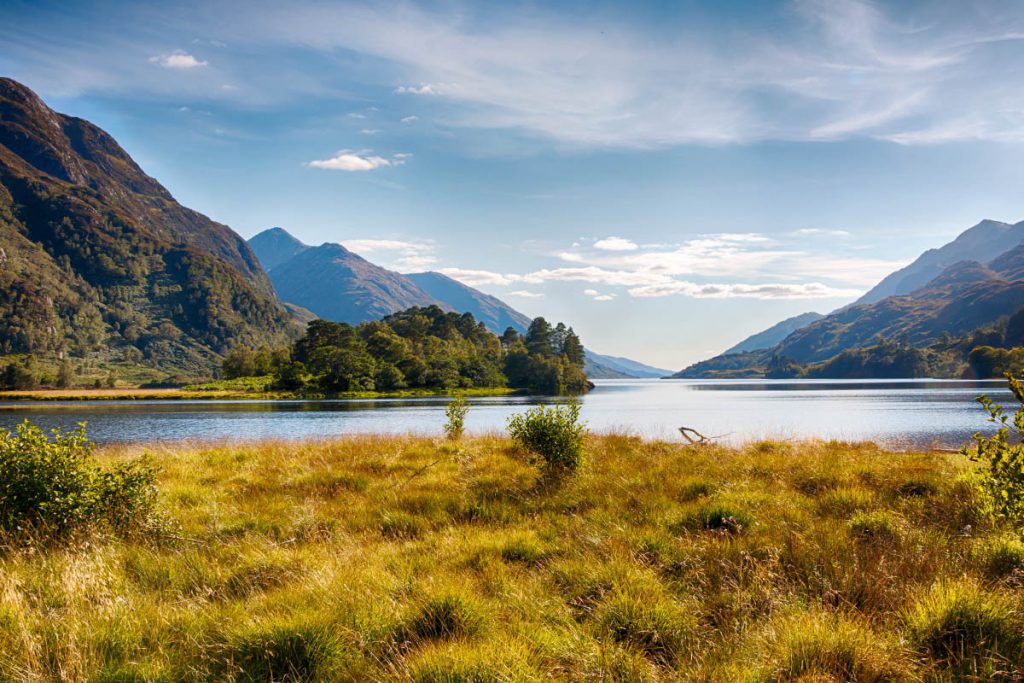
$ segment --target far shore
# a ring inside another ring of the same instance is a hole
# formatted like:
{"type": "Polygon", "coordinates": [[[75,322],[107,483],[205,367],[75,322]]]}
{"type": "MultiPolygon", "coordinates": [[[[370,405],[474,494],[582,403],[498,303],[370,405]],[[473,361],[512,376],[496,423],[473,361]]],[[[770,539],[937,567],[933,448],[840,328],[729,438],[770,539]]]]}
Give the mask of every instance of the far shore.
{"type": "Polygon", "coordinates": [[[407,398],[439,396],[504,396],[522,394],[522,390],[504,387],[448,389],[412,389],[384,392],[369,391],[317,394],[280,391],[251,391],[183,388],[98,388],[44,389],[16,391],[0,391],[0,402],[17,401],[90,401],[113,400],[123,401],[168,400],[246,400],[259,401],[282,400],[321,400],[407,398]]]}

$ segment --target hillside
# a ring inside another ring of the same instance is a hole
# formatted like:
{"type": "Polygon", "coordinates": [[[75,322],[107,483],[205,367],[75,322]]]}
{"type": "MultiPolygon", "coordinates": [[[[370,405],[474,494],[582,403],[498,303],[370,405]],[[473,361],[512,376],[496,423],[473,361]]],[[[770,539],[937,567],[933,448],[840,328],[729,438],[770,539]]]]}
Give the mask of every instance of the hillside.
{"type": "Polygon", "coordinates": [[[585,352],[586,363],[585,367],[588,377],[595,379],[663,378],[671,374],[670,370],[655,367],[622,357],[599,354],[587,348],[585,352]]]}
{"type": "Polygon", "coordinates": [[[909,294],[929,283],[944,270],[960,261],[967,260],[985,263],[1018,245],[1024,240],[1024,221],[1013,225],[993,220],[985,220],[960,234],[957,238],[939,248],[926,251],[911,264],[889,275],[856,301],[854,305],[875,303],[887,297],[909,294]]]}
{"type": "Polygon", "coordinates": [[[294,331],[291,316],[276,299],[270,283],[247,243],[229,228],[177,203],[167,190],[143,172],[111,136],[89,122],[51,111],[34,92],[13,80],[0,78],[0,354],[32,354],[46,361],[77,356],[91,362],[144,364],[161,371],[206,374],[219,364],[219,354],[236,344],[281,343],[294,331]]]}
{"type": "Polygon", "coordinates": [[[752,335],[725,351],[722,355],[734,354],[770,348],[775,346],[792,333],[824,317],[823,315],[816,312],[808,312],[784,320],[761,332],[752,335]]]}
{"type": "Polygon", "coordinates": [[[921,346],[945,334],[957,336],[990,324],[1024,306],[1024,280],[1015,279],[1016,273],[1024,269],[1024,249],[1017,249],[984,266],[976,262],[966,261],[952,265],[923,287],[906,296],[892,296],[873,304],[854,305],[832,314],[790,335],[776,349],[777,353],[802,363],[826,360],[845,350],[872,345],[879,339],[901,340],[914,346],[921,346]]]}

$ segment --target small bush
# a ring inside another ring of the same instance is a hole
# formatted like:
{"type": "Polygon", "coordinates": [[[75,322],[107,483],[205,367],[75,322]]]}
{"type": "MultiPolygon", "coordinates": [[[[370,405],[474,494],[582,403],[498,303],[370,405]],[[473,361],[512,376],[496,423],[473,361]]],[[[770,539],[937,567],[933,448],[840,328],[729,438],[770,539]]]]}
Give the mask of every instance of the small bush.
{"type": "Polygon", "coordinates": [[[442,640],[468,638],[480,634],[486,622],[486,616],[483,610],[476,602],[456,593],[451,593],[424,600],[407,620],[402,630],[406,640],[442,640]]]}
{"type": "Polygon", "coordinates": [[[1022,664],[1020,625],[1009,601],[1000,595],[988,591],[972,581],[962,579],[953,581],[940,581],[917,597],[909,609],[907,620],[910,639],[941,667],[967,671],[991,672],[1008,665],[1019,668],[1022,664]]]}
{"type": "Polygon", "coordinates": [[[550,407],[538,406],[523,413],[512,416],[508,423],[508,430],[514,444],[520,447],[540,455],[550,467],[571,471],[576,470],[581,466],[582,462],[586,424],[579,420],[581,404],[577,399],[571,398],[565,402],[550,407]]]}
{"type": "Polygon", "coordinates": [[[54,429],[52,438],[26,420],[12,432],[0,429],[0,530],[9,534],[44,532],[50,538],[59,538],[75,532],[104,528],[120,532],[149,529],[157,522],[156,468],[146,459],[137,459],[104,470],[93,458],[93,444],[86,438],[84,423],[75,431],[63,433],[54,429]]]}
{"type": "Polygon", "coordinates": [[[691,513],[683,517],[675,526],[676,530],[704,530],[719,531],[729,533],[738,533],[752,524],[753,520],[752,516],[744,510],[721,504],[710,504],[701,506],[691,513]]]}
{"type": "Polygon", "coordinates": [[[983,481],[983,486],[989,498],[995,516],[1017,526],[1024,522],[1024,444],[1021,440],[1024,436],[1024,382],[1007,373],[1010,390],[1020,405],[1011,421],[1003,408],[986,395],[979,396],[977,400],[989,414],[988,421],[999,426],[996,433],[989,438],[977,433],[973,436],[974,446],[964,446],[961,452],[972,460],[986,464],[988,469],[983,481]],[[1015,438],[1010,438],[1010,424],[1015,431],[1015,438]]]}
{"type": "Polygon", "coordinates": [[[997,579],[1024,572],[1024,542],[1014,536],[1001,536],[981,542],[972,549],[971,557],[989,578],[997,579]]]}
{"type": "Polygon", "coordinates": [[[469,409],[469,404],[462,395],[458,396],[448,404],[446,411],[447,420],[444,427],[445,434],[448,439],[454,441],[460,440],[464,432],[465,419],[469,409]]]}

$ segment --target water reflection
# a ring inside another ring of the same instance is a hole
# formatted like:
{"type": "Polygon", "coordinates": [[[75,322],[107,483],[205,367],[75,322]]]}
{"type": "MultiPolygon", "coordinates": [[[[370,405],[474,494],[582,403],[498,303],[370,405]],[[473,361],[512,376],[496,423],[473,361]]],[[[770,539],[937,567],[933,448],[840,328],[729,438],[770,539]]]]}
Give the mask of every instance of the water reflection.
{"type": "MultiPolygon", "coordinates": [[[[584,400],[583,416],[595,431],[621,430],[650,438],[678,440],[678,426],[687,425],[707,434],[728,434],[727,440],[742,441],[758,438],[829,438],[879,441],[891,447],[957,446],[987,424],[974,398],[984,392],[1003,402],[1011,399],[1002,382],[890,380],[880,381],[604,380],[584,400]]],[[[296,401],[125,401],[0,403],[0,426],[10,427],[27,418],[45,427],[69,428],[86,420],[91,438],[103,442],[324,437],[349,433],[440,433],[448,400],[444,397],[420,398],[296,401]]],[[[550,399],[502,396],[472,398],[466,429],[480,431],[503,429],[509,417],[527,405],[550,399]]]]}

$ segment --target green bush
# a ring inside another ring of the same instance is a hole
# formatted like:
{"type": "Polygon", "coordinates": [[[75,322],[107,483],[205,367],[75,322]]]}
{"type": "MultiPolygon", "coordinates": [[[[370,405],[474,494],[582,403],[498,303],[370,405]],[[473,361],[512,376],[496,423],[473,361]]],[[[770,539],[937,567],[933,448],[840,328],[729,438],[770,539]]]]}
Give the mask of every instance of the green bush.
{"type": "Polygon", "coordinates": [[[1010,435],[1010,418],[1001,406],[984,394],[977,399],[989,414],[989,422],[999,425],[996,433],[989,438],[977,433],[973,436],[974,446],[966,445],[961,452],[973,460],[988,465],[983,481],[983,486],[988,495],[993,512],[997,517],[1018,527],[1024,519],[1024,443],[1020,442],[1024,434],[1024,383],[1007,373],[1010,390],[1020,405],[1012,419],[1012,425],[1015,435],[1012,443],[1010,435]]]}
{"type": "Polygon", "coordinates": [[[508,430],[514,444],[542,456],[547,464],[552,467],[572,471],[578,469],[582,464],[586,423],[579,420],[581,405],[578,399],[571,398],[563,403],[557,403],[553,406],[539,406],[511,417],[508,423],[508,430]]]}
{"type": "Polygon", "coordinates": [[[151,527],[157,519],[156,469],[147,459],[136,459],[105,470],[93,458],[93,445],[86,437],[84,423],[74,431],[63,433],[55,429],[50,438],[40,429],[26,421],[12,432],[0,428],[0,531],[10,534],[41,532],[52,538],[97,528],[126,532],[151,527]]]}
{"type": "Polygon", "coordinates": [[[469,409],[469,405],[465,398],[460,395],[450,402],[447,407],[446,414],[447,420],[444,427],[444,432],[449,440],[456,441],[460,439],[464,432],[465,419],[469,409]]]}

